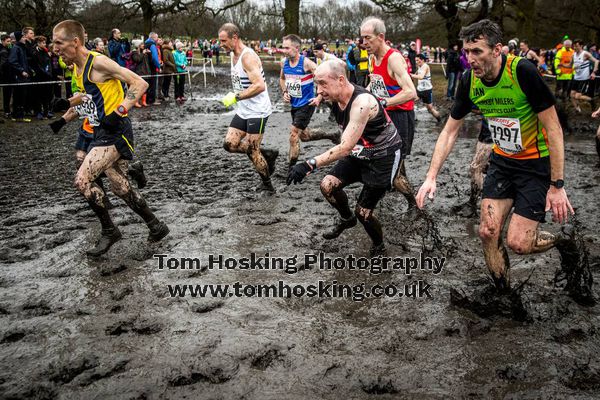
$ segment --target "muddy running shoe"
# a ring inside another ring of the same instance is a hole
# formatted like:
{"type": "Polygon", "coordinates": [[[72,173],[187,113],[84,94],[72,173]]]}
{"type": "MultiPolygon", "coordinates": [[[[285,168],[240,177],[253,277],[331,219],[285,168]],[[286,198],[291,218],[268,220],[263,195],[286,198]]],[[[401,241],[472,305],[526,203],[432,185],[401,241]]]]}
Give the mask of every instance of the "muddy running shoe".
{"type": "Polygon", "coordinates": [[[354,215],[348,219],[337,218],[335,224],[331,230],[327,232],[323,233],[322,237],[328,240],[333,239],[339,237],[344,230],[354,227],[357,223],[357,219],[355,215],[354,215]]]}
{"type": "Polygon", "coordinates": [[[269,175],[272,175],[275,169],[276,165],[276,160],[279,154],[278,150],[265,149],[261,149],[261,153],[265,159],[267,163],[269,172],[269,175]]]}
{"type": "Polygon", "coordinates": [[[103,229],[101,236],[95,247],[92,248],[86,251],[87,255],[93,257],[97,257],[107,252],[113,244],[120,240],[122,237],[120,230],[116,227],[112,229],[103,229]]]}
{"type": "Polygon", "coordinates": [[[276,190],[272,184],[270,177],[269,179],[265,180],[264,180],[257,186],[255,190],[258,192],[265,192],[271,194],[277,193],[276,192],[276,190]]]}
{"type": "Polygon", "coordinates": [[[154,220],[147,224],[150,231],[148,237],[148,241],[155,242],[159,241],[169,234],[170,231],[167,225],[163,222],[155,218],[154,220]]]}
{"type": "Polygon", "coordinates": [[[508,270],[507,270],[505,274],[500,277],[496,277],[496,276],[493,272],[491,275],[493,281],[496,289],[499,293],[502,293],[510,291],[510,284],[508,270]]]}
{"type": "Polygon", "coordinates": [[[136,181],[138,188],[142,189],[143,188],[147,185],[147,179],[145,175],[143,170],[143,166],[141,162],[137,162],[129,164],[128,174],[136,181]]]}
{"type": "Polygon", "coordinates": [[[569,294],[578,304],[586,306],[593,306],[596,302],[593,292],[593,278],[589,267],[588,252],[581,237],[572,225],[566,225],[561,228],[561,236],[558,240],[555,245],[561,256],[561,270],[555,275],[555,284],[565,280],[567,285],[563,288],[570,293],[569,294]]]}
{"type": "Polygon", "coordinates": [[[381,256],[385,255],[386,251],[386,248],[384,243],[383,242],[378,245],[372,244],[370,248],[369,253],[370,257],[374,257],[381,256]]]}

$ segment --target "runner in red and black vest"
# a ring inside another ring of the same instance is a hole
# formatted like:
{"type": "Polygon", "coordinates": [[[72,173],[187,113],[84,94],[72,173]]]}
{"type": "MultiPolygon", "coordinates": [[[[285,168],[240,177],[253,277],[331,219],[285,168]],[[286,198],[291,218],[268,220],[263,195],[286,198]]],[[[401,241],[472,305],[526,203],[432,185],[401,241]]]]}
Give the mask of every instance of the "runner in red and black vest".
{"type": "Polygon", "coordinates": [[[405,162],[405,157],[410,154],[414,135],[414,101],[417,97],[415,88],[409,73],[409,67],[401,53],[386,44],[385,35],[385,24],[381,19],[370,17],[361,24],[360,33],[368,52],[372,57],[371,62],[373,69],[370,78],[369,89],[380,101],[396,127],[402,141],[402,159],[397,175],[394,180],[394,188],[403,194],[409,205],[409,210],[416,210],[415,195],[406,175],[405,162]]]}

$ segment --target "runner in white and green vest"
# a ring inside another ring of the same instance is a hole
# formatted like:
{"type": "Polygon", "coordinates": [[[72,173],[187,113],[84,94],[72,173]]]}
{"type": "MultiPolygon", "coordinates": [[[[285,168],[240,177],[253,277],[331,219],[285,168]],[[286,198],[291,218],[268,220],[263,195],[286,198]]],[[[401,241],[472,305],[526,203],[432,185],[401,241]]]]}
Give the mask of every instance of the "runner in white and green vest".
{"type": "Polygon", "coordinates": [[[436,177],[455,143],[464,117],[476,106],[487,120],[493,139],[493,151],[483,188],[479,234],[482,241],[486,263],[497,288],[502,291],[509,290],[509,257],[502,238],[502,230],[513,207],[515,211],[509,221],[506,240],[509,248],[518,254],[541,253],[555,246],[561,255],[561,271],[556,276],[567,280],[565,288],[574,299],[581,304],[592,305],[595,301],[592,289],[592,278],[586,255],[581,253],[582,240],[578,239],[572,226],[564,225],[559,235],[538,230],[539,222],[544,222],[546,211],[552,210],[554,222],[567,223],[568,213],[575,214],[565,191],[563,133],[556,113],[554,96],[542,79],[534,65],[523,58],[502,54],[502,31],[498,25],[488,20],[483,20],[462,29],[460,34],[467,57],[472,69],[461,80],[450,116],[438,139],[427,176],[417,195],[417,203],[420,208],[424,207],[426,196],[433,200],[436,189],[436,177]]]}

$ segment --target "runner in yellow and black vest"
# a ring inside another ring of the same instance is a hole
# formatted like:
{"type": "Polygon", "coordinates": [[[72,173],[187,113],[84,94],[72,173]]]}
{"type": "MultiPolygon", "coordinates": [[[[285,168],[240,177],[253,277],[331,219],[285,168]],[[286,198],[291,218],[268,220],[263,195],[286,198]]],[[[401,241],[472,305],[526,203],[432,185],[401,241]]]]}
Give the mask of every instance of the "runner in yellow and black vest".
{"type": "Polygon", "coordinates": [[[544,221],[546,211],[552,210],[554,222],[566,223],[569,213],[574,213],[565,190],[563,133],[556,113],[554,96],[543,81],[534,65],[523,58],[502,55],[502,32],[498,25],[488,20],[483,20],[462,29],[460,35],[472,70],[461,79],[449,120],[439,136],[426,179],[417,195],[417,205],[422,208],[428,195],[432,200],[436,189],[436,177],[455,143],[464,117],[476,106],[487,120],[493,140],[493,150],[483,189],[479,235],[482,241],[485,260],[496,286],[501,292],[509,290],[509,257],[502,236],[504,224],[508,220],[507,245],[517,254],[539,253],[556,246],[561,255],[562,271],[557,276],[563,275],[567,282],[565,288],[574,299],[582,304],[592,305],[595,301],[592,289],[592,278],[582,245],[572,226],[564,226],[560,234],[539,231],[539,223],[544,221]],[[513,208],[513,216],[508,217],[513,208]]]}
{"type": "Polygon", "coordinates": [[[127,175],[128,161],[132,159],[134,150],[133,134],[128,112],[141,97],[149,85],[144,80],[128,69],[121,67],[109,58],[86,49],[84,45],[84,28],[79,22],[72,20],[65,20],[56,25],[53,31],[53,40],[55,48],[66,63],[75,64],[74,72],[76,84],[83,91],[68,100],[60,99],[55,102],[54,107],[57,111],[79,106],[79,115],[87,118],[94,131],[94,137],[75,179],[75,185],[85,198],[99,219],[102,227],[102,235],[96,246],[86,252],[90,256],[98,256],[107,252],[112,245],[122,237],[119,229],[114,225],[104,202],[104,193],[94,181],[104,172],[107,176],[112,190],[118,197],[122,198],[131,209],[143,218],[150,231],[148,241],[159,241],[169,233],[167,225],[157,219],[140,193],[131,187],[127,175]],[[126,97],[121,82],[128,84],[128,91],[126,97]]]}
{"type": "Polygon", "coordinates": [[[556,73],[556,89],[555,93],[558,98],[566,99],[570,92],[574,69],[573,66],[573,60],[574,50],[572,47],[572,41],[568,39],[563,42],[563,46],[557,51],[554,62],[554,65],[556,73]]]}

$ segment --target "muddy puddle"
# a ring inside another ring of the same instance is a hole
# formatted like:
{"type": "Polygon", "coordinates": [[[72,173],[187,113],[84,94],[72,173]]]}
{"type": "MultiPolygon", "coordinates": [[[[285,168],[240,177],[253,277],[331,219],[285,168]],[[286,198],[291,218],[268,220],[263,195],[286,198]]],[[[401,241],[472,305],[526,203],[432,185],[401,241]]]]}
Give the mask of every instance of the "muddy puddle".
{"type": "MultiPolygon", "coordinates": [[[[600,306],[581,307],[552,283],[560,262],[556,249],[534,257],[511,254],[513,284],[522,288],[516,299],[496,299],[484,290],[490,285],[477,235],[478,219],[456,216],[451,207],[469,199],[468,168],[479,128],[476,118],[468,122],[439,178],[437,198],[423,217],[408,215],[406,201],[397,193],[388,194],[378,208],[390,257],[445,257],[444,267],[437,275],[429,271],[371,273],[367,270],[322,270],[305,266],[304,254],[324,253],[327,258],[368,255],[369,241],[360,225],[329,242],[319,236],[333,222],[334,211],[323,199],[318,186],[327,169],[307,178],[301,186],[284,186],[290,117],[277,92],[277,74],[269,74],[268,83],[275,110],[267,125],[264,143],[281,151],[274,179],[278,193],[269,197],[253,190],[259,181],[246,156],[227,154],[222,148],[223,137],[233,114],[215,101],[228,92],[229,78],[220,67],[206,90],[198,79],[183,107],[171,103],[132,112],[137,156],[143,162],[150,183],[142,192],[157,215],[168,223],[172,233],[158,245],[146,243],[147,229],[112,193],[113,216],[124,237],[101,259],[88,259],[84,252],[99,237],[100,225],[72,186],[75,169],[73,147],[77,127],[74,123],[55,136],[44,124],[0,125],[0,399],[335,399],[562,398],[587,399],[600,397],[600,306]],[[421,281],[430,285],[432,298],[366,298],[360,301],[344,298],[170,297],[169,284],[286,284],[294,287],[315,284],[320,280],[355,285],[411,285],[421,281]],[[155,254],[201,259],[205,264],[211,254],[236,259],[252,254],[297,258],[297,272],[223,269],[160,270],[155,254]]],[[[570,135],[566,141],[566,172],[567,190],[585,236],[595,280],[600,280],[599,212],[600,180],[592,132],[570,135]]],[[[439,129],[420,105],[415,140],[407,171],[414,187],[422,183],[439,129]]],[[[327,140],[303,144],[301,158],[313,156],[332,146],[327,140]]],[[[311,126],[335,129],[324,113],[316,113],[311,126]]],[[[361,187],[353,185],[348,192],[353,204],[361,187]]],[[[556,233],[560,226],[548,222],[545,228],[556,233]]]]}

